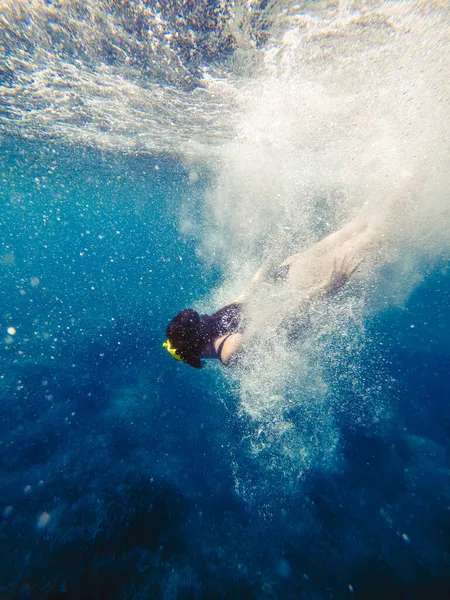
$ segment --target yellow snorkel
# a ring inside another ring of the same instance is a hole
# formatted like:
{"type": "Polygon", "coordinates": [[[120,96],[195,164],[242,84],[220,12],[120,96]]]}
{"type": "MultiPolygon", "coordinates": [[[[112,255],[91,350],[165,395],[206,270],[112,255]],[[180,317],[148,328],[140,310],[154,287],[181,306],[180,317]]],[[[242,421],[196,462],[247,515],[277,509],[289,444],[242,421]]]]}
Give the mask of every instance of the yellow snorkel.
{"type": "Polygon", "coordinates": [[[161,345],[171,354],[171,355],[174,359],[178,361],[182,361],[182,358],[180,354],[178,354],[176,349],[171,347],[170,341],[168,339],[166,342],[161,345]]]}

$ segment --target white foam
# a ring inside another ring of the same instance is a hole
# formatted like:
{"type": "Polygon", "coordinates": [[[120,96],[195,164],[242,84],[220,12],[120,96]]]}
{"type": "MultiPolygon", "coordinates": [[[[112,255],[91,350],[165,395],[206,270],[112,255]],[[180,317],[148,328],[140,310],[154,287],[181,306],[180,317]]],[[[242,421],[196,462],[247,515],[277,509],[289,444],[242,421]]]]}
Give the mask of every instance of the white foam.
{"type": "Polygon", "coordinates": [[[369,382],[363,378],[364,349],[372,343],[371,354],[376,356],[376,344],[367,337],[364,329],[367,316],[394,303],[403,304],[422,278],[425,269],[447,259],[450,250],[449,153],[449,31],[447,10],[432,3],[392,2],[381,5],[345,3],[339,10],[319,4],[317,9],[291,11],[284,23],[285,29],[266,46],[264,65],[259,74],[239,90],[240,111],[236,139],[222,147],[217,180],[207,194],[208,227],[202,240],[209,254],[226,265],[227,278],[214,299],[217,305],[230,301],[252,271],[261,263],[263,252],[282,228],[290,228],[286,246],[290,253],[307,247],[364,211],[383,241],[376,254],[369,253],[346,297],[335,302],[315,302],[310,330],[293,345],[276,328],[287,304],[264,288],[250,304],[251,323],[260,336],[236,375],[240,391],[241,409],[256,422],[252,446],[257,454],[275,448],[299,474],[312,465],[331,465],[339,436],[335,417],[346,409],[349,421],[375,423],[385,409],[390,383],[383,380],[382,365],[369,382]],[[354,404],[342,407],[343,396],[334,392],[343,388],[352,391],[354,404]]]}

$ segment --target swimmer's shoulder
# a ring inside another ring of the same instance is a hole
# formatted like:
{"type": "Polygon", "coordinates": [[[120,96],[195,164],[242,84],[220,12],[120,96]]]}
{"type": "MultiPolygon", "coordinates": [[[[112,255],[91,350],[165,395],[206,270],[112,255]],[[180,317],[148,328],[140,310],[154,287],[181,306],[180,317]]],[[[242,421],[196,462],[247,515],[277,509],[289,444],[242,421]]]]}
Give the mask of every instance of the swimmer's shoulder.
{"type": "Polygon", "coordinates": [[[219,358],[222,363],[226,365],[230,363],[231,359],[236,356],[242,345],[244,338],[243,333],[232,333],[220,337],[215,341],[214,345],[219,358]]]}

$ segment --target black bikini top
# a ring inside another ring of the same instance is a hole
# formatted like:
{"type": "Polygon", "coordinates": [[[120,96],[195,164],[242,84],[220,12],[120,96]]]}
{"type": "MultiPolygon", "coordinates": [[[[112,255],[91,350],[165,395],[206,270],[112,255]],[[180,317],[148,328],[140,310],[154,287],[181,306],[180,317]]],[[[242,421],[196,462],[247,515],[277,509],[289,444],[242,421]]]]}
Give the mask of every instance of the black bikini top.
{"type": "Polygon", "coordinates": [[[214,356],[221,360],[221,356],[224,344],[229,337],[236,333],[243,333],[245,325],[244,320],[244,306],[239,303],[232,303],[220,309],[212,315],[201,315],[203,334],[205,338],[211,340],[212,348],[214,352],[214,356]],[[220,342],[220,344],[216,352],[214,349],[214,341],[223,336],[227,336],[220,342]]]}
{"type": "Polygon", "coordinates": [[[232,303],[220,309],[212,315],[201,315],[202,329],[202,334],[204,338],[213,341],[222,336],[234,333],[242,333],[244,329],[244,308],[242,304],[236,303],[232,303]]]}

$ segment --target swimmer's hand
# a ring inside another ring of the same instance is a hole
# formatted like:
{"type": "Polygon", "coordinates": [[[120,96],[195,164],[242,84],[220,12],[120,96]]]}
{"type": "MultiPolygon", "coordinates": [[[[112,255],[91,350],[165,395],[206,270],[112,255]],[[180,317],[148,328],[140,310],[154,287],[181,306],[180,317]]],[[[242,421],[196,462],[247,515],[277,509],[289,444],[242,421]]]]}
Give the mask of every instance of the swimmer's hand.
{"type": "Polygon", "coordinates": [[[255,274],[249,284],[246,290],[233,300],[233,303],[237,303],[242,304],[246,303],[255,292],[263,281],[266,279],[266,269],[263,265],[255,274]]]}
{"type": "Polygon", "coordinates": [[[347,283],[351,277],[359,267],[361,264],[363,259],[353,263],[349,262],[345,255],[340,263],[336,258],[333,263],[333,267],[330,273],[322,285],[320,286],[321,290],[321,295],[333,295],[340,291],[347,283]]]}
{"type": "Polygon", "coordinates": [[[273,245],[266,250],[263,257],[263,264],[254,275],[246,290],[233,300],[233,303],[246,303],[264,282],[267,281],[267,276],[269,271],[273,266],[284,247],[285,237],[283,233],[280,233],[274,241],[273,245]]]}
{"type": "Polygon", "coordinates": [[[272,263],[280,261],[280,257],[283,253],[285,249],[286,241],[286,234],[282,230],[277,236],[270,246],[264,251],[263,258],[263,265],[265,265],[269,268],[272,263]]]}

